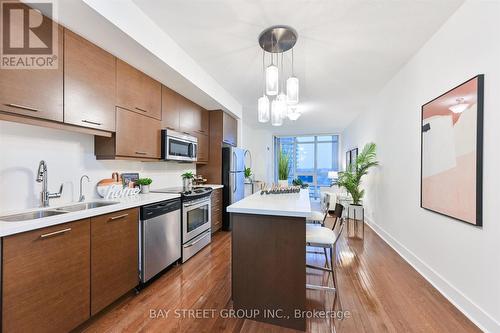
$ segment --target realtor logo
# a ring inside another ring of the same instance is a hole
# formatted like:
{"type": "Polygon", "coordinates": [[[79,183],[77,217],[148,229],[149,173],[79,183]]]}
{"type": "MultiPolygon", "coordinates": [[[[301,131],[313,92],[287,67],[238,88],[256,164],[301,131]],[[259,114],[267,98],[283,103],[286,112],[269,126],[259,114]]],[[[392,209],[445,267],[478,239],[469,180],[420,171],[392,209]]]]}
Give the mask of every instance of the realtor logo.
{"type": "Polygon", "coordinates": [[[58,63],[58,32],[57,25],[50,19],[46,16],[54,17],[55,10],[53,1],[34,1],[27,3],[21,3],[17,1],[1,1],[0,15],[1,23],[1,50],[0,69],[57,69],[58,63]]]}

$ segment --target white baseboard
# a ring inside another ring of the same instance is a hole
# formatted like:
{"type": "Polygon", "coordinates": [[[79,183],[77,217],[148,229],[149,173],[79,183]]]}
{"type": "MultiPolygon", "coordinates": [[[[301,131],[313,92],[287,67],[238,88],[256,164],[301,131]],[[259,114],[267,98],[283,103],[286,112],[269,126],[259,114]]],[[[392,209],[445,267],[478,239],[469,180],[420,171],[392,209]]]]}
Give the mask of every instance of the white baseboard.
{"type": "Polygon", "coordinates": [[[439,274],[430,267],[416,255],[399,242],[371,219],[365,218],[366,222],[371,228],[377,234],[407,262],[448,300],[478,327],[485,332],[500,332],[500,323],[488,313],[481,308],[439,274]]]}

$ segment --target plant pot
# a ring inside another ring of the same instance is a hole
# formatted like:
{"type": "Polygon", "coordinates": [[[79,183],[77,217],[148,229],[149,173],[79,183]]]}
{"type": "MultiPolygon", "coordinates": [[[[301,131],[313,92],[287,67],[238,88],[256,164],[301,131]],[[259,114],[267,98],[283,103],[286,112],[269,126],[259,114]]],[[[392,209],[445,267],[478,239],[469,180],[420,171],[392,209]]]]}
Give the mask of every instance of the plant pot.
{"type": "Polygon", "coordinates": [[[288,180],[278,180],[278,185],[281,187],[288,187],[288,180]]]}
{"type": "Polygon", "coordinates": [[[193,180],[190,178],[183,178],[183,190],[184,192],[191,191],[192,189],[192,184],[193,180]]]}
{"type": "Polygon", "coordinates": [[[150,192],[150,185],[140,185],[141,191],[142,194],[146,194],[150,192]]]}

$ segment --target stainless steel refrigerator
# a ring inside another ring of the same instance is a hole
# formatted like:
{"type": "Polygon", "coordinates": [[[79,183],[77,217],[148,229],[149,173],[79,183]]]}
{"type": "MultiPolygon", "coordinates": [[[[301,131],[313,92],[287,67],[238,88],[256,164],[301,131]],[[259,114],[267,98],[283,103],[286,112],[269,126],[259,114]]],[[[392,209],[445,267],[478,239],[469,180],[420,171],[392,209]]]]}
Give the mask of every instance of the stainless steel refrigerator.
{"type": "Polygon", "coordinates": [[[226,207],[244,198],[244,170],[245,166],[244,163],[245,155],[244,157],[245,150],[240,148],[232,147],[223,147],[222,152],[222,182],[224,186],[223,191],[223,230],[231,230],[230,215],[226,210],[226,207]]]}

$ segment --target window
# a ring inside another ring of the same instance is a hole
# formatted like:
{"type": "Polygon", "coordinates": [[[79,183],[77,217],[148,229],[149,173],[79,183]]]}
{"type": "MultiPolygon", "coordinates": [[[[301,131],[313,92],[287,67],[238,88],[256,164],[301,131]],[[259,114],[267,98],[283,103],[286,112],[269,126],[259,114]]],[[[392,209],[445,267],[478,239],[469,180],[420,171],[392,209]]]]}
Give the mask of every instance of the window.
{"type": "Polygon", "coordinates": [[[309,184],[311,197],[315,198],[319,198],[321,186],[330,186],[331,181],[328,177],[328,171],[339,171],[339,135],[322,135],[320,136],[297,136],[275,137],[275,143],[276,147],[275,151],[276,171],[275,179],[277,182],[277,164],[278,152],[280,151],[291,156],[290,163],[290,174],[288,179],[290,183],[294,179],[299,178],[305,183],[309,184]]]}

